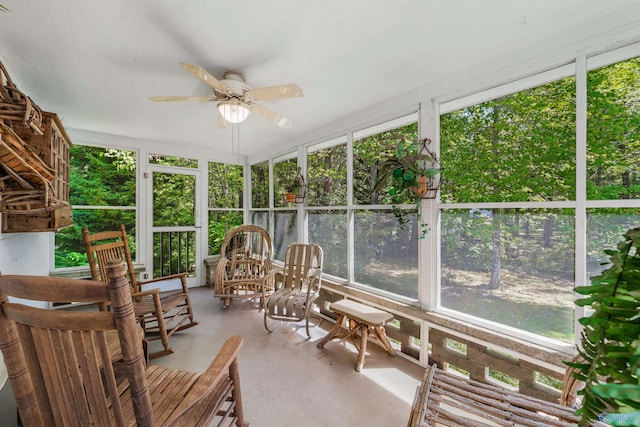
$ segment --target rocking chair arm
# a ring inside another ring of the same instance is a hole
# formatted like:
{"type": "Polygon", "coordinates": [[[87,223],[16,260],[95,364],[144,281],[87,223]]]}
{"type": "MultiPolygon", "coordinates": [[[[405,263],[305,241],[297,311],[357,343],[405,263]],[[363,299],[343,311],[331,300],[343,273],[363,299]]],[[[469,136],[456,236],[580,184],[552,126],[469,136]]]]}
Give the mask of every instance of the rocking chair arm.
{"type": "Polygon", "coordinates": [[[215,292],[220,293],[224,293],[223,288],[224,288],[224,284],[227,279],[227,267],[230,263],[230,260],[224,257],[221,257],[217,265],[215,270],[214,283],[215,292]]]}
{"type": "MultiPolygon", "coordinates": [[[[172,426],[184,425],[184,421],[189,420],[190,411],[202,403],[204,399],[210,398],[212,393],[216,390],[217,386],[229,375],[234,383],[234,388],[240,396],[240,388],[237,362],[237,358],[243,342],[242,337],[238,336],[233,336],[227,339],[205,372],[203,372],[192,388],[174,412],[171,419],[166,421],[165,425],[172,426]]],[[[236,402],[236,408],[241,408],[242,402],[236,402]]]]}
{"type": "Polygon", "coordinates": [[[309,289],[313,288],[315,293],[316,292],[320,289],[321,279],[321,270],[316,270],[310,277],[310,284],[309,289]]]}
{"type": "Polygon", "coordinates": [[[160,290],[159,288],[155,288],[153,289],[149,289],[144,291],[136,292],[131,292],[131,296],[134,298],[138,298],[148,296],[159,295],[160,290]]]}
{"type": "Polygon", "coordinates": [[[231,261],[225,257],[221,257],[216,266],[216,267],[215,273],[216,281],[225,279],[227,275],[226,272],[227,266],[231,261]]]}
{"type": "Polygon", "coordinates": [[[186,273],[179,273],[166,276],[159,277],[147,280],[140,282],[137,283],[142,286],[152,283],[153,283],[170,280],[179,278],[181,281],[185,282],[188,275],[188,273],[184,272],[186,273]]]}
{"type": "Polygon", "coordinates": [[[180,279],[181,286],[184,293],[188,293],[188,289],[187,280],[188,273],[178,273],[176,274],[170,275],[156,278],[143,281],[144,282],[138,282],[139,289],[149,284],[162,282],[175,279],[180,279]]]}
{"type": "Polygon", "coordinates": [[[269,289],[278,290],[282,285],[284,274],[283,268],[279,267],[274,267],[266,273],[263,279],[263,294],[265,293],[265,289],[269,289]]]}

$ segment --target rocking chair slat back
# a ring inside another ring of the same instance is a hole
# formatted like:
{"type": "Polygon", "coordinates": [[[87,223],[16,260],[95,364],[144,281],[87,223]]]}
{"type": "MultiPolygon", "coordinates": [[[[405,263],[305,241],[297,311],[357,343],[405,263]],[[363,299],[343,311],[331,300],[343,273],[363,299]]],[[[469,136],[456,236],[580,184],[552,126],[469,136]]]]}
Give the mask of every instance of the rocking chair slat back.
{"type": "Polygon", "coordinates": [[[311,244],[292,244],[287,249],[285,256],[285,263],[282,270],[276,268],[268,274],[264,281],[274,282],[275,292],[266,300],[264,323],[267,330],[272,332],[273,328],[269,326],[269,319],[280,321],[298,321],[305,320],[306,332],[309,337],[309,317],[313,308],[313,303],[318,296],[321,285],[321,279],[323,260],[323,251],[320,246],[311,244]]]}
{"type": "Polygon", "coordinates": [[[270,294],[272,290],[269,283],[264,283],[264,278],[266,274],[272,267],[273,247],[271,238],[266,230],[261,227],[253,225],[243,225],[235,228],[228,232],[221,246],[221,258],[216,267],[214,297],[222,299],[224,308],[228,306],[232,298],[241,298],[250,299],[257,298],[261,299],[260,308],[263,304],[263,288],[266,287],[266,293],[270,294]]]}
{"type": "Polygon", "coordinates": [[[120,225],[119,231],[104,231],[91,234],[87,228],[83,227],[83,239],[93,280],[106,280],[106,267],[111,260],[121,260],[125,262],[127,275],[134,300],[134,310],[148,340],[160,340],[164,349],[148,355],[153,359],[173,353],[169,345],[169,338],[174,332],[198,325],[194,320],[186,278],[188,274],[184,273],[152,279],[142,282],[138,282],[127,235],[124,225],[120,225]],[[171,291],[160,294],[159,288],[155,288],[163,280],[179,280],[181,289],[177,291],[171,291]]]}
{"type": "Polygon", "coordinates": [[[22,424],[26,426],[189,426],[219,425],[245,427],[237,357],[242,343],[241,336],[229,337],[204,373],[188,372],[165,368],[158,365],[146,366],[125,268],[122,261],[112,260],[107,265],[107,282],[32,276],[0,276],[0,346],[22,424]],[[36,308],[9,301],[9,297],[58,302],[79,300],[111,305],[111,311],[70,311],[36,308]],[[124,374],[114,368],[110,340],[114,333],[117,338],[124,374]]]}
{"type": "Polygon", "coordinates": [[[106,281],[106,266],[109,260],[121,260],[125,261],[133,292],[140,292],[136,277],[134,265],[124,225],[120,225],[119,231],[106,231],[90,234],[89,231],[83,232],[83,238],[87,252],[88,261],[93,280],[97,280],[106,281]]]}

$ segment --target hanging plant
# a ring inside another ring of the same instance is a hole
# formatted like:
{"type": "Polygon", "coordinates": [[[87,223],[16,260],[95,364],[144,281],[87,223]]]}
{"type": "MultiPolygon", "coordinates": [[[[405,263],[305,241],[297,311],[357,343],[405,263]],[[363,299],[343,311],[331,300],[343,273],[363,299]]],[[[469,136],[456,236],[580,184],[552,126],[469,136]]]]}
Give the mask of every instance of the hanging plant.
{"type": "Polygon", "coordinates": [[[624,235],[625,240],[619,243],[617,249],[605,251],[610,258],[611,267],[591,279],[591,286],[582,286],[575,289],[577,293],[587,297],[576,300],[575,304],[579,306],[590,306],[593,310],[592,314],[579,320],[584,327],[581,337],[581,347],[577,350],[582,360],[564,363],[574,369],[573,377],[584,382],[586,386],[577,393],[583,396],[581,407],[575,412],[582,417],[580,426],[587,425],[589,421],[602,419],[616,426],[640,426],[640,228],[634,228],[627,231],[624,235]]]}
{"type": "Polygon", "coordinates": [[[285,200],[290,204],[295,203],[303,203],[306,196],[306,186],[304,178],[302,175],[301,169],[302,168],[298,167],[296,175],[285,188],[286,192],[284,195],[285,200]]]}
{"type": "Polygon", "coordinates": [[[374,188],[374,192],[382,190],[386,193],[388,201],[392,202],[392,212],[403,229],[410,221],[411,211],[400,208],[401,204],[411,203],[415,204],[417,219],[420,229],[419,238],[423,238],[428,233],[428,226],[421,218],[421,200],[425,198],[435,198],[439,185],[439,175],[440,171],[439,164],[434,154],[426,147],[431,141],[427,138],[415,142],[401,142],[396,146],[394,156],[390,157],[378,166],[378,179],[374,188]]]}

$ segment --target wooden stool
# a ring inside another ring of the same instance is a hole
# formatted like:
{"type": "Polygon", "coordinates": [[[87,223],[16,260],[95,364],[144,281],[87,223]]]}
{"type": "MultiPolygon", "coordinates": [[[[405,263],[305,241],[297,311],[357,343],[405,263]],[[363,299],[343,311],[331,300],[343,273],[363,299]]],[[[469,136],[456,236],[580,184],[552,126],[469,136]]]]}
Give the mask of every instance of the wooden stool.
{"type": "Polygon", "coordinates": [[[390,343],[386,335],[384,328],[385,323],[393,319],[393,315],[382,310],[372,307],[347,299],[332,303],[328,308],[338,316],[334,327],[322,340],[318,342],[317,347],[321,348],[328,342],[335,337],[342,327],[342,323],[345,316],[349,321],[349,329],[346,335],[338,338],[342,339],[355,336],[360,330],[361,340],[358,357],[355,370],[359,372],[364,364],[365,360],[367,342],[370,330],[374,333],[374,337],[391,356],[395,356],[395,352],[390,343]]]}

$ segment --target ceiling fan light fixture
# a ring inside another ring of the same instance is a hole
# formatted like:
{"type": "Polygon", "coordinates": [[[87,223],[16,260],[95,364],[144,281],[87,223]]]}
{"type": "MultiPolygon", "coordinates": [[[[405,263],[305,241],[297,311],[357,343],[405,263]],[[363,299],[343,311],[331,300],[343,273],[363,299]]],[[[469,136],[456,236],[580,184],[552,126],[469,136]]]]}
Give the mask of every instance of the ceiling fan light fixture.
{"type": "Polygon", "coordinates": [[[227,121],[231,123],[240,123],[244,121],[250,114],[250,110],[239,102],[240,101],[233,99],[235,100],[222,101],[217,104],[217,107],[222,117],[227,121]]]}

